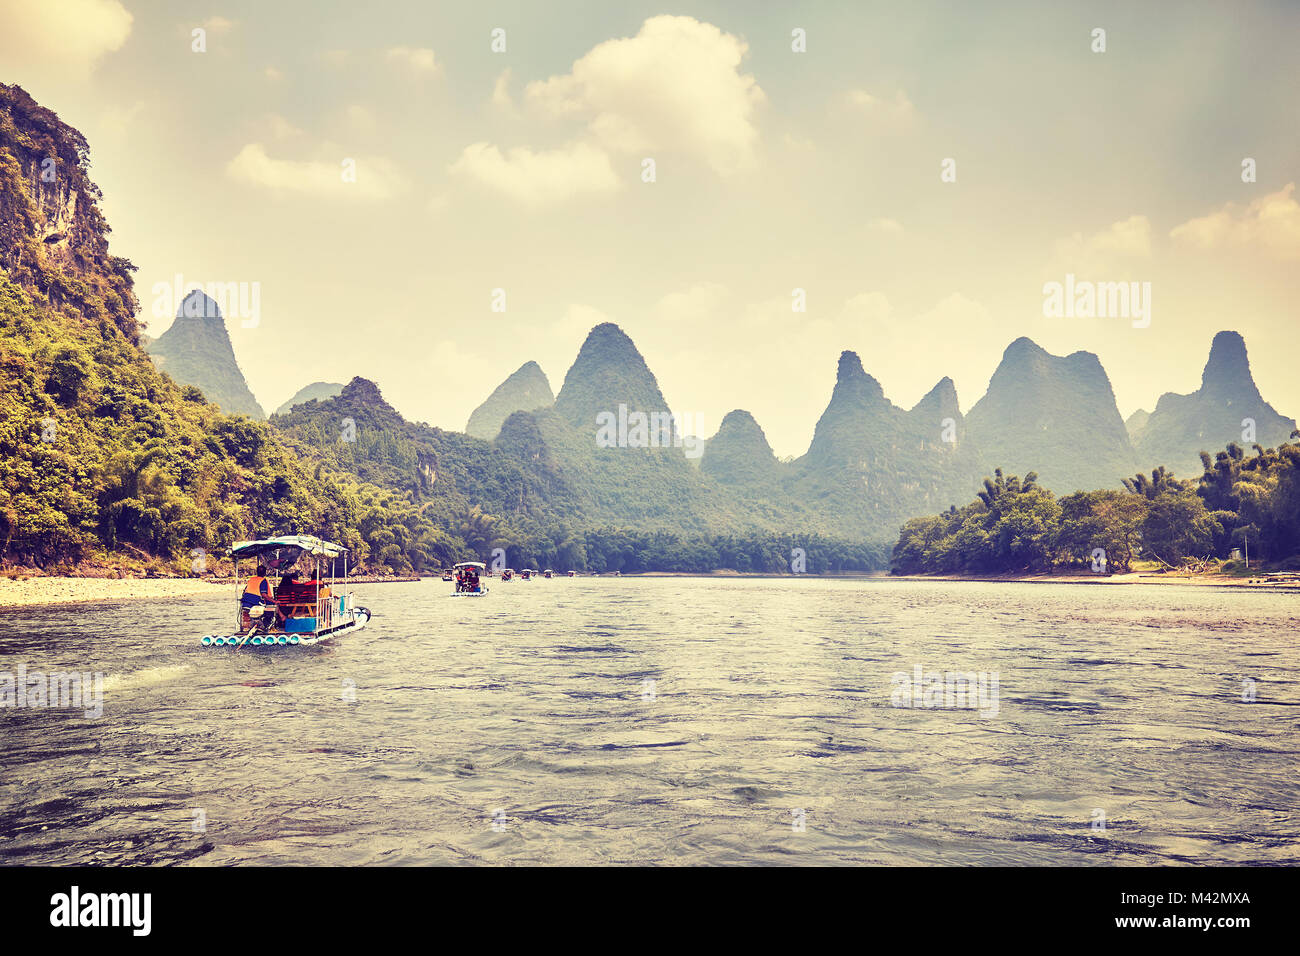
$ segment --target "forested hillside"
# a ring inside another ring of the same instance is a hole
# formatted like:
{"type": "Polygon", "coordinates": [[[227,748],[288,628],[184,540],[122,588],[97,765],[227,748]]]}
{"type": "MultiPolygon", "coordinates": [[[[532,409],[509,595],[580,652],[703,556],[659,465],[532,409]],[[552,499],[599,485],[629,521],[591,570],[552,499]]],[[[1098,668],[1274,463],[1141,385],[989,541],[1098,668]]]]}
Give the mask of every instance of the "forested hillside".
{"type": "Polygon", "coordinates": [[[197,553],[222,554],[234,540],[291,529],[307,529],[349,544],[358,558],[408,566],[455,553],[460,544],[394,493],[342,477],[310,474],[267,424],[221,413],[196,387],[178,385],[142,352],[129,260],[108,253],[108,227],[97,207],[99,193],[89,178],[89,148],[82,137],[18,88],[0,85],[0,438],[0,555],[5,561],[47,570],[119,557],[163,571],[192,567],[197,553]]]}

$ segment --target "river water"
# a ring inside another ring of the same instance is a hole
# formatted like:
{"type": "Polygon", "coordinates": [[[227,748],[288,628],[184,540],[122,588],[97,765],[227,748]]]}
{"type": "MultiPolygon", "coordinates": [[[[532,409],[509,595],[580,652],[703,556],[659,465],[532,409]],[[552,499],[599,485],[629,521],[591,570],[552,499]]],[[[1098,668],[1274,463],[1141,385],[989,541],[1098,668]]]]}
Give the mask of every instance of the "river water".
{"type": "Polygon", "coordinates": [[[441,581],[357,586],[358,600],[376,614],[370,628],[320,647],[264,650],[199,647],[197,636],[229,629],[229,597],[0,611],[0,672],[103,672],[103,709],[0,709],[0,862],[199,864],[815,864],[1295,864],[1300,862],[1300,648],[1300,597],[1242,589],[828,579],[562,578],[494,583],[484,599],[451,598],[441,581]],[[920,668],[922,689],[934,672],[974,673],[986,680],[983,700],[911,695],[920,668]]]}

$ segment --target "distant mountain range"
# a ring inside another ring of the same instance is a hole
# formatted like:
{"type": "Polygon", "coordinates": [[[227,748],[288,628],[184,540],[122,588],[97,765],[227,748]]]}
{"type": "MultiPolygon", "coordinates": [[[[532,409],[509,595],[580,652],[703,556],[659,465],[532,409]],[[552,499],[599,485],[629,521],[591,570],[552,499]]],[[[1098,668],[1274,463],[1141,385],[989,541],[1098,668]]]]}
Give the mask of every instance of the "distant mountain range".
{"type": "MultiPolygon", "coordinates": [[[[1243,336],[1232,330],[1215,335],[1198,390],[1188,395],[1164,393],[1151,413],[1140,409],[1123,421],[1108,376],[1095,354],[1082,351],[1055,357],[1024,336],[1008,345],[983,397],[963,417],[952,380],[945,377],[910,411],[893,405],[853,351],[841,354],[832,395],[806,454],[793,462],[777,461],[757,420],[739,408],[727,414],[716,435],[687,443],[677,430],[664,448],[598,448],[595,438],[600,413],[666,414],[670,406],[633,341],[612,322],[592,329],[556,396],[539,364],[530,360],[504,380],[470,416],[465,433],[480,440],[542,441],[591,510],[610,520],[636,521],[668,517],[714,525],[708,515],[744,518],[747,508],[726,498],[765,499],[754,522],[768,528],[795,517],[864,534],[877,533],[908,518],[967,500],[996,466],[1015,474],[1038,473],[1040,484],[1059,493],[1119,486],[1124,477],[1162,465],[1183,478],[1201,474],[1200,452],[1215,452],[1230,443],[1272,447],[1286,440],[1297,425],[1266,402],[1253,381],[1243,336]],[[633,503],[627,493],[635,489],[645,507],[633,503]]],[[[157,340],[140,337],[158,367],[232,414],[266,417],[242,376],[218,304],[197,289],[181,303],[176,320],[157,340]]],[[[277,409],[280,417],[299,404],[338,397],[344,385],[315,381],[277,409]]]]}
{"type": "MultiPolygon", "coordinates": [[[[841,354],[831,395],[806,454],[791,462],[778,461],[753,415],[739,408],[726,415],[716,435],[696,443],[668,418],[670,406],[635,344],[616,324],[604,323],[591,329],[556,396],[538,363],[529,361],[504,380],[470,416],[465,435],[513,452],[524,470],[547,463],[532,492],[565,490],[560,512],[614,524],[721,533],[732,526],[779,531],[795,526],[871,540],[892,538],[902,521],[969,500],[995,467],[1019,476],[1036,471],[1041,485],[1059,493],[1121,486],[1122,479],[1162,464],[1184,478],[1201,474],[1200,452],[1215,452],[1231,442],[1274,446],[1286,440],[1297,425],[1265,403],[1252,378],[1244,339],[1229,330],[1215,335],[1199,389],[1190,395],[1164,394],[1151,414],[1141,410],[1122,421],[1108,376],[1095,354],[1082,351],[1055,357],[1024,336],[1008,345],[983,397],[963,417],[952,380],[945,377],[911,410],[893,405],[853,351],[841,354]],[[614,441],[601,442],[601,416],[614,421],[614,441]],[[644,416],[644,436],[637,431],[638,414],[644,416]]],[[[197,290],[183,301],[175,323],[146,348],[164,372],[199,389],[227,412],[264,417],[240,371],[216,303],[197,290]]],[[[277,409],[277,422],[308,402],[336,421],[341,394],[365,379],[349,387],[317,381],[277,409]]],[[[409,424],[384,402],[383,417],[402,429],[409,424]]],[[[352,461],[353,471],[370,480],[363,462],[352,461]]],[[[425,467],[439,455],[426,449],[425,467]]]]}
{"type": "MultiPolygon", "coordinates": [[[[309,406],[325,431],[346,414],[361,422],[375,417],[356,403],[362,391],[381,403],[386,429],[407,429],[419,436],[426,470],[450,453],[470,473],[486,470],[480,460],[497,453],[523,476],[517,502],[532,501],[531,508],[613,525],[724,533],[729,529],[797,529],[864,540],[892,540],[904,519],[968,501],[996,466],[1017,474],[1037,472],[1041,484],[1063,494],[1079,489],[1118,488],[1132,473],[1164,463],[1188,478],[1200,474],[1199,453],[1242,441],[1241,416],[1253,416],[1261,444],[1285,441],[1296,423],[1278,415],[1257,395],[1240,335],[1228,331],[1216,336],[1200,391],[1191,396],[1164,395],[1153,414],[1131,417],[1132,437],[1120,417],[1107,374],[1091,352],[1054,357],[1025,337],[1008,346],[985,395],[964,418],[952,380],[944,378],[911,410],[893,405],[853,351],[841,354],[831,395],[806,455],[785,463],[775,457],[760,424],[744,409],[728,412],[693,469],[681,430],[664,421],[670,406],[633,341],[612,322],[593,327],[552,402],[544,373],[530,362],[509,377],[470,418],[479,443],[454,445],[454,433],[407,423],[379,397],[374,384],[355,379],[341,397],[298,408],[283,425],[293,428],[309,406]]],[[[366,480],[381,481],[359,463],[353,466],[366,480]]],[[[389,482],[408,489],[419,484],[389,476],[389,482]]]]}

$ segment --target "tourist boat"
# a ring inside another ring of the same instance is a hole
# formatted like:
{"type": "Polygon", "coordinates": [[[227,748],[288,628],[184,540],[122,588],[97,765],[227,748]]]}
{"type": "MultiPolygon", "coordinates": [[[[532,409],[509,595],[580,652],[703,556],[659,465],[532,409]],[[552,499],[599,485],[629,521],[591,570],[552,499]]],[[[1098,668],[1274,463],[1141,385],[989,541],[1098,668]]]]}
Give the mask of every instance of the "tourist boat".
{"type": "Polygon", "coordinates": [[[442,575],[442,581],[450,583],[454,580],[454,571],[450,568],[444,568],[441,573],[442,575]]]}
{"type": "Polygon", "coordinates": [[[553,573],[552,569],[545,569],[543,572],[543,577],[546,579],[553,579],[553,573]]]}
{"type": "Polygon", "coordinates": [[[568,578],[569,577],[576,577],[576,571],[570,569],[567,573],[568,578]]]}
{"type": "Polygon", "coordinates": [[[530,569],[522,569],[520,572],[520,578],[523,580],[531,580],[532,576],[535,572],[530,569]]]}
{"type": "Polygon", "coordinates": [[[452,596],[482,596],[488,593],[488,588],[481,578],[486,568],[485,564],[478,562],[462,562],[454,565],[455,577],[455,588],[452,596]]]}
{"type": "Polygon", "coordinates": [[[200,642],[203,646],[259,647],[313,645],[365,628],[372,617],[370,609],[355,605],[348,578],[347,548],[310,535],[288,535],[253,541],[237,542],[231,549],[240,596],[235,633],[203,636],[200,642]],[[273,591],[272,602],[243,607],[245,579],[240,573],[240,561],[251,558],[256,566],[264,566],[273,591]],[[310,577],[301,581],[298,576],[309,571],[310,577]],[[280,575],[279,585],[273,583],[273,575],[280,575]],[[342,579],[337,576],[341,567],[342,579]]]}
{"type": "Polygon", "coordinates": [[[507,581],[512,580],[515,573],[513,569],[506,568],[501,571],[501,581],[507,581]]]}

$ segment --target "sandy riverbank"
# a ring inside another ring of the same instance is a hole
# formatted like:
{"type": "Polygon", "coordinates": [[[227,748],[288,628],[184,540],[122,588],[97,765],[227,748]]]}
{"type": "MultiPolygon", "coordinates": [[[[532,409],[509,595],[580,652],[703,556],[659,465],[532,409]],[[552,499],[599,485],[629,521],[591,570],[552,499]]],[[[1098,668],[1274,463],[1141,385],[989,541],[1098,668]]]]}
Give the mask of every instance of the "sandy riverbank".
{"type": "Polygon", "coordinates": [[[233,582],[190,578],[108,578],[40,576],[18,581],[0,577],[0,608],[76,603],[93,603],[189,597],[222,597],[233,600],[235,593],[233,582]]]}
{"type": "MultiPolygon", "coordinates": [[[[130,600],[151,600],[182,597],[222,597],[234,601],[239,590],[231,579],[193,578],[118,578],[59,576],[32,576],[23,581],[0,577],[0,608],[24,607],[59,604],[116,602],[130,600]]],[[[351,584],[361,584],[418,581],[417,577],[362,576],[351,578],[351,584]]]]}

